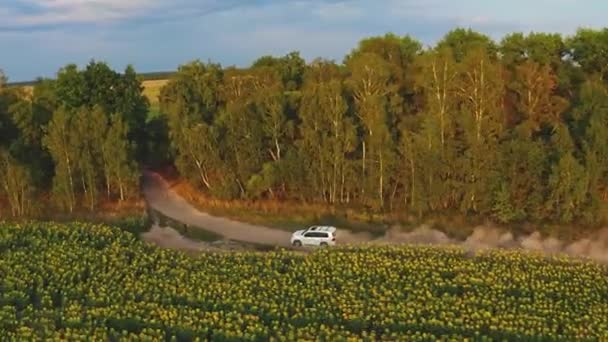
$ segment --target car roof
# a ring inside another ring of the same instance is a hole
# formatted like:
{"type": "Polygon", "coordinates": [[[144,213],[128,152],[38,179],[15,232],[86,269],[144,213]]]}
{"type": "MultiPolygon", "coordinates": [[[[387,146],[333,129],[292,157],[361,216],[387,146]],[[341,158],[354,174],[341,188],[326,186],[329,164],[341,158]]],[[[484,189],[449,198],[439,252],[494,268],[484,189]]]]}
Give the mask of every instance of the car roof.
{"type": "Polygon", "coordinates": [[[332,233],[336,231],[336,228],[332,226],[312,226],[308,228],[307,231],[324,232],[328,232],[332,233]]]}

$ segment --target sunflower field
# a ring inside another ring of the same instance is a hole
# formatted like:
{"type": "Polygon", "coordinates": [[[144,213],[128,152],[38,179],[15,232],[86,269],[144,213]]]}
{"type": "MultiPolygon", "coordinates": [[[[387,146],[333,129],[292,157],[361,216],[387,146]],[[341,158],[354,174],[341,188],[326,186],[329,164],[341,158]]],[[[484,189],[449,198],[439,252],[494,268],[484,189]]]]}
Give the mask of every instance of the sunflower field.
{"type": "Polygon", "coordinates": [[[306,255],[287,251],[204,254],[194,257],[175,251],[160,249],[140,241],[133,235],[113,227],[81,223],[63,224],[33,222],[20,225],[0,223],[0,340],[102,341],[283,341],[306,340],[341,341],[531,340],[538,341],[608,340],[608,267],[586,261],[563,258],[551,258],[511,251],[497,251],[471,256],[460,248],[402,247],[350,247],[318,250],[306,255]]]}

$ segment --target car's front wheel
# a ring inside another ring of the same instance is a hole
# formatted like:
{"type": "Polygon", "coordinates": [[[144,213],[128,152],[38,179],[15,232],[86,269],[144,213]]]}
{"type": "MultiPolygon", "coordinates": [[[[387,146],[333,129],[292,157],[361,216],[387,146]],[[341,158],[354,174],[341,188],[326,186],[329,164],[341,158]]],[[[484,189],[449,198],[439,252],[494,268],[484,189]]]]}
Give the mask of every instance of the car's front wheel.
{"type": "Polygon", "coordinates": [[[294,241],[293,241],[292,245],[296,247],[298,247],[302,246],[302,245],[301,241],[297,240],[296,240],[294,241]]]}
{"type": "Polygon", "coordinates": [[[327,247],[328,245],[329,244],[325,242],[321,242],[320,245],[322,247],[327,247]]]}

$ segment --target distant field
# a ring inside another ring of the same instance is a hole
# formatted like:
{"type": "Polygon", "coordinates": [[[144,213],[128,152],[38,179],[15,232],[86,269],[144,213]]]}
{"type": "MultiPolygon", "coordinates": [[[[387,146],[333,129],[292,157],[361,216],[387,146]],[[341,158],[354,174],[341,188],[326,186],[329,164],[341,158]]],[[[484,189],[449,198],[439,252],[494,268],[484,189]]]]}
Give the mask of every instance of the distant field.
{"type": "Polygon", "coordinates": [[[150,103],[151,108],[158,107],[159,101],[158,97],[159,97],[161,89],[168,81],[166,78],[161,80],[147,80],[143,82],[144,90],[144,94],[148,99],[150,103]]]}
{"type": "MultiPolygon", "coordinates": [[[[159,99],[158,98],[160,94],[161,89],[168,81],[168,79],[160,79],[158,80],[146,80],[142,82],[144,89],[144,94],[148,99],[150,103],[150,112],[158,112],[159,99]]],[[[21,85],[15,84],[14,87],[21,87],[29,94],[31,94],[33,90],[33,85],[29,84],[25,85],[21,85]]]]}

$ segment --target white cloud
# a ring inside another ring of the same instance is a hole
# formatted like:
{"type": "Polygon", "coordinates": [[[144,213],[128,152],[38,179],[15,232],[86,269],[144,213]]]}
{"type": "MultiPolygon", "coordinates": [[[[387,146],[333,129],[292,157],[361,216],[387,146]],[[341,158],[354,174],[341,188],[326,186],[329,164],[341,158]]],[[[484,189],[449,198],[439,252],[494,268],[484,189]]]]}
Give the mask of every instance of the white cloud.
{"type": "Polygon", "coordinates": [[[233,5],[238,2],[231,0],[104,0],[14,0],[18,3],[6,4],[0,4],[0,26],[18,28],[23,28],[47,25],[102,23],[124,20],[136,17],[142,17],[150,15],[156,18],[185,15],[191,11],[202,13],[219,9],[233,5]]]}
{"type": "Polygon", "coordinates": [[[317,16],[329,19],[334,19],[340,17],[354,17],[362,15],[361,10],[347,5],[346,0],[339,2],[332,0],[189,0],[14,0],[8,4],[6,0],[0,0],[0,27],[9,28],[24,28],[49,25],[82,24],[115,22],[135,18],[147,18],[153,20],[171,19],[195,16],[202,16],[213,13],[242,9],[250,9],[267,10],[271,8],[301,8],[309,13],[316,11],[317,16]]]}
{"type": "Polygon", "coordinates": [[[391,16],[404,18],[419,17],[436,17],[440,15],[440,9],[442,4],[442,0],[427,0],[423,1],[409,0],[387,0],[385,4],[387,12],[391,16]]]}
{"type": "Polygon", "coordinates": [[[23,27],[45,25],[53,25],[75,23],[83,23],[106,22],[128,18],[142,13],[155,7],[158,7],[162,0],[18,0],[21,6],[26,6],[29,10],[18,10],[18,7],[14,5],[0,5],[0,20],[5,27],[23,27]]]}
{"type": "Polygon", "coordinates": [[[343,2],[328,3],[322,2],[317,5],[314,11],[318,16],[325,20],[331,21],[338,20],[352,20],[360,18],[364,15],[363,10],[356,4],[352,2],[348,2],[342,1],[343,2]]]}

